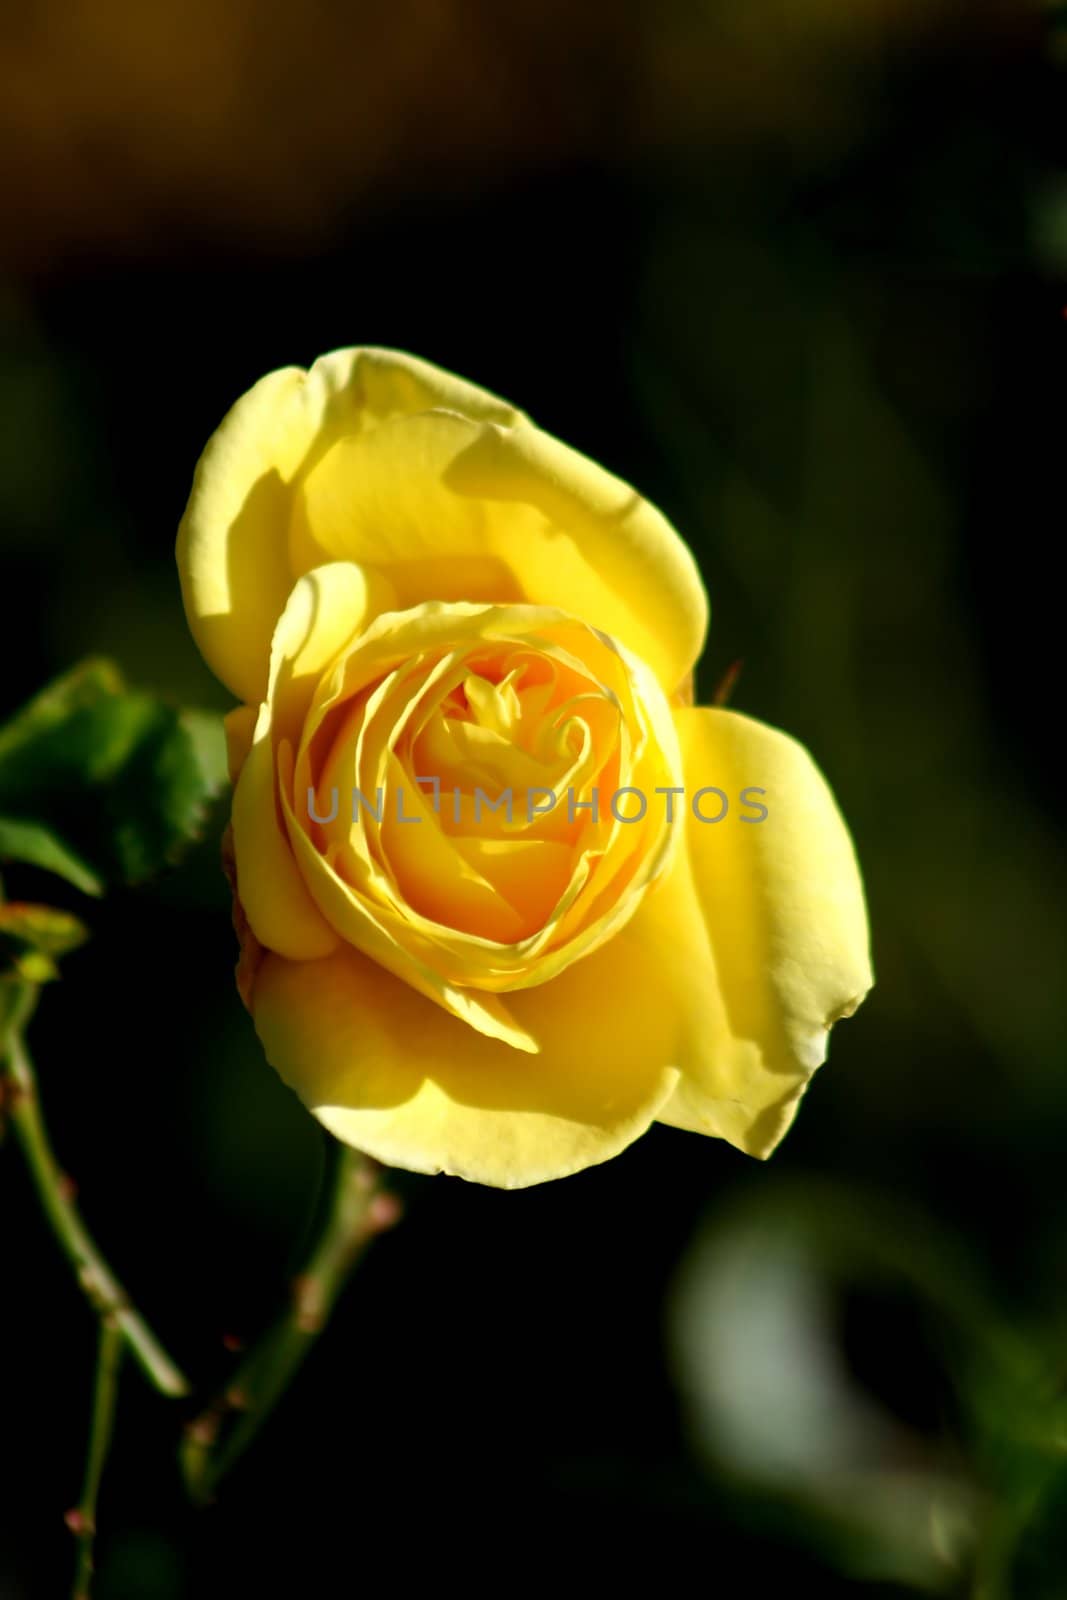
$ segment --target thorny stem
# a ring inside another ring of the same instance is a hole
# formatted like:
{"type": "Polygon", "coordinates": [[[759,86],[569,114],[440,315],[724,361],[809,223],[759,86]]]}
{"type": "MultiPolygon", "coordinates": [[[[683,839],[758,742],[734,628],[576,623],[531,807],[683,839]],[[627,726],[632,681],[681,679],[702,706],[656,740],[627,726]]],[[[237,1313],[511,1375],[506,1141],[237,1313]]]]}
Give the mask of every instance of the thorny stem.
{"type": "Polygon", "coordinates": [[[67,1524],[77,1541],[77,1565],[72,1600],[89,1600],[94,1568],[94,1545],[96,1529],[96,1513],[100,1484],[112,1437],[122,1361],[125,1351],[125,1341],[121,1330],[109,1315],[101,1318],[92,1410],[84,1481],[79,1505],[67,1514],[67,1524]]]}
{"type": "Polygon", "coordinates": [[[0,982],[0,1104],[25,1158],[41,1204],[55,1236],[73,1268],[80,1288],[98,1317],[98,1347],[92,1411],[82,1492],[78,1506],[67,1513],[66,1521],[78,1544],[73,1600],[89,1600],[93,1574],[97,1501],[112,1437],[122,1359],[128,1346],[151,1382],[165,1395],[179,1397],[188,1392],[189,1384],[135,1308],[89,1232],[76,1206],[74,1187],[55,1157],[42,1113],[35,1070],[23,1036],[39,997],[36,984],[0,982]]]}
{"type": "Polygon", "coordinates": [[[6,1037],[0,1033],[0,1075],[9,1122],[26,1160],[42,1206],[59,1243],[75,1271],[80,1288],[99,1317],[112,1321],[152,1384],[165,1395],[178,1398],[189,1392],[188,1382],[134,1306],[85,1225],[75,1202],[73,1185],[56,1160],[41,1111],[36,1075],[23,1032],[36,1003],[36,987],[24,984],[7,1016],[6,1037]]]}
{"type": "Polygon", "coordinates": [[[376,1162],[346,1147],[334,1146],[330,1153],[333,1171],[327,1176],[322,1221],[311,1250],[290,1287],[289,1303],[275,1322],[251,1348],[226,1388],[187,1427],[182,1448],[182,1468],[190,1495],[201,1504],[211,1499],[219,1483],[246,1449],[297,1372],[327,1322],[350,1273],[374,1237],[395,1223],[399,1216],[399,1202],[382,1188],[382,1173],[376,1162]]]}

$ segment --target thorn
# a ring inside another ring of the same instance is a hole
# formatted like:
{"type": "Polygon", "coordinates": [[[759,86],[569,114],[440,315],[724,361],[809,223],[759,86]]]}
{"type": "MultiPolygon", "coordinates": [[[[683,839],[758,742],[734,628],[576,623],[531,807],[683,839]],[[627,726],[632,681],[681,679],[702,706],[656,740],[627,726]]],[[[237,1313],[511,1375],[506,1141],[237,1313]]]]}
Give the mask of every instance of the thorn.
{"type": "Polygon", "coordinates": [[[712,696],[712,704],[719,707],[728,705],[743,668],[743,658],[738,658],[728,666],[712,696]]]}
{"type": "Polygon", "coordinates": [[[76,1199],[78,1192],[77,1183],[67,1173],[61,1172],[58,1179],[57,1188],[61,1199],[70,1204],[76,1199]]]}
{"type": "Polygon", "coordinates": [[[383,1191],[375,1196],[371,1202],[368,1212],[368,1222],[376,1232],[383,1232],[396,1225],[402,1216],[403,1208],[399,1197],[392,1193],[383,1191]]]}
{"type": "Polygon", "coordinates": [[[224,1348],[231,1353],[239,1353],[245,1349],[245,1341],[241,1336],[231,1333],[223,1333],[221,1337],[221,1341],[224,1348]]]}
{"type": "Polygon", "coordinates": [[[195,1419],[187,1427],[185,1431],[188,1439],[197,1445],[209,1448],[214,1444],[219,1432],[219,1417],[217,1412],[209,1412],[195,1419]]]}
{"type": "Polygon", "coordinates": [[[6,1118],[14,1113],[20,1103],[30,1097],[26,1089],[2,1073],[0,1073],[0,1113],[6,1118]]]}
{"type": "Polygon", "coordinates": [[[225,1391],[225,1401],[231,1410],[241,1411],[250,1409],[251,1401],[247,1391],[237,1386],[233,1386],[225,1391]]]}
{"type": "Polygon", "coordinates": [[[92,1522],[80,1507],[74,1507],[64,1513],[64,1521],[69,1531],[76,1537],[81,1537],[92,1534],[96,1531],[92,1522]]]}

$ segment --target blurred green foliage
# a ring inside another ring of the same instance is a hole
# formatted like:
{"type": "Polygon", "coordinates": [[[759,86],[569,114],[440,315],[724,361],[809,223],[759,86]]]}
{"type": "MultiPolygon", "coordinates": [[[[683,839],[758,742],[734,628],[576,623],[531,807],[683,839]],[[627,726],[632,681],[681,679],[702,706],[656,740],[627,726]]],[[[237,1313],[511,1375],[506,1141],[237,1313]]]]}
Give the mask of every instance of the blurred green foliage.
{"type": "MultiPolygon", "coordinates": [[[[794,1129],[769,1166],[664,1128],[603,1169],[512,1196],[412,1178],[408,1222],[371,1258],[296,1388],[211,1515],[183,1510],[172,1445],[149,1397],[128,1395],[102,1511],[100,1600],[257,1591],[347,1595],[388,1555],[391,1581],[545,1582],[711,1584],[721,1592],[1041,1600],[1067,1596],[1067,1196],[1063,978],[1067,957],[1060,779],[1062,442],[1067,283],[1062,52],[1036,6],[879,0],[572,8],[412,3],[269,13],[242,3],[141,11],[76,5],[66,34],[44,3],[7,40],[4,157],[27,202],[0,297],[0,708],[5,716],[81,657],[105,650],[138,689],[119,718],[82,835],[59,799],[73,751],[99,748],[90,705],[53,749],[49,836],[13,849],[10,829],[38,812],[0,765],[6,891],[85,919],[94,937],[67,957],[34,1025],[47,1111],[89,1219],[182,1362],[212,1388],[231,1368],[222,1337],[251,1333],[274,1308],[312,1204],[322,1153],[316,1128],[266,1065],[228,979],[234,955],[215,810],[183,870],[130,885],[201,812],[194,792],[219,760],[175,706],[227,707],[186,636],[173,568],[172,539],[197,453],[229,403],[265,370],[353,341],[411,348],[504,394],[661,503],[696,551],[713,600],[702,695],[743,657],[734,704],[801,737],[829,777],[854,832],[869,891],[878,988],[840,1029],[794,1129]],[[103,849],[99,827],[177,752],[197,778],[103,849]],[[57,848],[110,888],[92,903],[54,876],[57,848]]],[[[14,1600],[57,1593],[68,1571],[59,1513],[76,1494],[91,1330],[9,1161],[0,1162],[0,1213],[19,1314],[5,1318],[5,1369],[22,1377],[5,1406],[0,1592],[14,1600]]]]}
{"type": "Polygon", "coordinates": [[[0,862],[10,858],[57,874],[85,894],[100,895],[105,879],[136,883],[176,860],[179,850],[202,832],[210,802],[220,794],[227,775],[224,731],[220,717],[170,706],[148,694],[128,691],[112,663],[91,659],[46,687],[0,729],[0,862]]]}

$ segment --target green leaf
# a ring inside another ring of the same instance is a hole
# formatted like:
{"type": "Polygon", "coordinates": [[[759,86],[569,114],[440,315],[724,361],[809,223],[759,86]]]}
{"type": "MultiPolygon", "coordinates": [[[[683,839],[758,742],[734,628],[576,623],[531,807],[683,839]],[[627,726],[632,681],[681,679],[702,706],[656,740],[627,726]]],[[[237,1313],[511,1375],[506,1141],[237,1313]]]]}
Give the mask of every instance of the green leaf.
{"type": "Polygon", "coordinates": [[[96,896],[103,892],[103,881],[83,862],[47,827],[41,824],[0,817],[0,859],[19,861],[54,873],[63,878],[84,893],[96,896]]]}
{"type": "Polygon", "coordinates": [[[15,902],[0,904],[0,976],[13,973],[20,979],[36,983],[48,981],[58,975],[57,960],[85,942],[88,935],[84,925],[70,913],[47,906],[15,902]]]}
{"type": "Polygon", "coordinates": [[[74,883],[80,868],[82,888],[96,880],[137,882],[175,860],[182,848],[201,834],[210,802],[226,783],[225,740],[220,716],[175,707],[145,692],[127,690],[114,664],[91,659],[48,686],[0,730],[0,807],[18,847],[0,842],[0,853],[50,868],[74,883]]]}

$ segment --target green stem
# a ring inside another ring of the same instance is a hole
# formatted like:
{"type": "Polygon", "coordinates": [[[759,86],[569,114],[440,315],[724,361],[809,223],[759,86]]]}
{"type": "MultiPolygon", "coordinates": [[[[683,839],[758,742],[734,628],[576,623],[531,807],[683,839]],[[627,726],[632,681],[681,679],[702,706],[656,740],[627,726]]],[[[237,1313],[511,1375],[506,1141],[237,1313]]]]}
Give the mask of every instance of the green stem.
{"type": "Polygon", "coordinates": [[[67,1523],[77,1540],[78,1548],[77,1564],[72,1600],[89,1600],[94,1569],[94,1549],[97,1505],[101,1480],[113,1433],[119,1380],[126,1342],[121,1329],[110,1316],[101,1317],[95,1382],[84,1483],[78,1507],[67,1514],[67,1523]]]}
{"type": "Polygon", "coordinates": [[[36,1003],[36,988],[24,984],[14,1006],[9,1008],[6,1035],[0,1055],[0,1074],[9,1121],[27,1162],[39,1198],[54,1234],[75,1271],[80,1287],[99,1317],[112,1322],[155,1387],[167,1396],[179,1397],[189,1392],[189,1384],[136,1309],[83,1222],[74,1200],[73,1186],[55,1158],[42,1114],[35,1070],[24,1039],[24,1030],[36,1003]]]}
{"type": "Polygon", "coordinates": [[[400,1212],[395,1198],[383,1190],[381,1169],[370,1159],[343,1146],[334,1146],[330,1154],[332,1169],[325,1184],[321,1226],[316,1229],[315,1242],[292,1283],[287,1308],[247,1354],[228,1385],[187,1428],[180,1457],[189,1494],[200,1503],[209,1502],[221,1480],[248,1447],[297,1372],[327,1322],[351,1272],[374,1237],[395,1222],[400,1212]]]}

